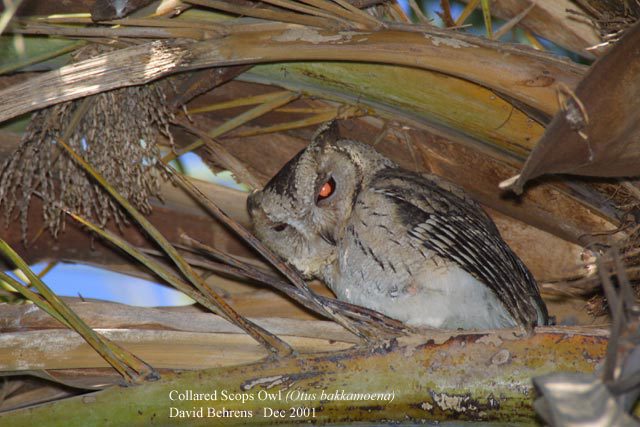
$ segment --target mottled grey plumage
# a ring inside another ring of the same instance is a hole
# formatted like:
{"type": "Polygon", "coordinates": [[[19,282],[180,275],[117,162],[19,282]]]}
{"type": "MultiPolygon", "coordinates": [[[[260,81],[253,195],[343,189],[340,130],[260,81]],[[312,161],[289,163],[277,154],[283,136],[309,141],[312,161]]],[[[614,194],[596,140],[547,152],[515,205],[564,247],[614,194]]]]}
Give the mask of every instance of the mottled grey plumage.
{"type": "Polygon", "coordinates": [[[317,135],[312,144],[293,158],[263,189],[250,195],[248,207],[258,237],[266,244],[306,276],[321,279],[343,300],[374,309],[409,324],[448,328],[494,328],[520,326],[530,329],[537,324],[547,324],[547,311],[532,275],[501,238],[494,224],[479,206],[454,185],[435,176],[418,174],[401,168],[366,145],[355,141],[339,139],[334,126],[317,135]],[[334,191],[324,199],[327,188],[334,191]]]}

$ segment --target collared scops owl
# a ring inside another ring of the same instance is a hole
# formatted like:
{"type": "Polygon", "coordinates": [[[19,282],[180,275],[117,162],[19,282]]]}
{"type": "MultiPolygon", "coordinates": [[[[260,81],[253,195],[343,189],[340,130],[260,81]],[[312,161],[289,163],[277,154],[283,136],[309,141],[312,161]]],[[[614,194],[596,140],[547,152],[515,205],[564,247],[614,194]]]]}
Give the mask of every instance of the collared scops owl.
{"type": "Polygon", "coordinates": [[[459,188],[437,176],[417,173],[402,168],[367,144],[337,137],[335,126],[327,126],[309,145],[286,164],[262,190],[253,192],[248,199],[248,209],[258,238],[306,277],[323,280],[339,299],[375,310],[408,324],[450,329],[480,329],[518,327],[532,330],[534,326],[548,324],[547,310],[532,275],[501,237],[495,225],[482,208],[459,188]]]}

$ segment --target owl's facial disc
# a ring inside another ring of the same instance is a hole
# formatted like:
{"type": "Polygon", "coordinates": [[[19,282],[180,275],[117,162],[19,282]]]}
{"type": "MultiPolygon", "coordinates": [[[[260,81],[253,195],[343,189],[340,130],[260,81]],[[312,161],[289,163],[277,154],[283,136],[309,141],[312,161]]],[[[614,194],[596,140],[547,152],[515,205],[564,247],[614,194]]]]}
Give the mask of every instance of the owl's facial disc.
{"type": "Polygon", "coordinates": [[[313,143],[290,160],[270,181],[263,190],[251,194],[248,199],[248,209],[258,238],[307,277],[320,277],[322,273],[337,257],[337,248],[346,232],[346,228],[356,199],[364,183],[361,179],[376,170],[393,164],[369,147],[349,140],[320,140],[313,143]]]}
{"type": "Polygon", "coordinates": [[[254,231],[259,239],[309,279],[318,276],[324,265],[331,262],[335,257],[335,243],[331,244],[318,233],[311,219],[317,209],[316,199],[325,197],[321,202],[330,200],[337,187],[334,179],[328,175],[318,176],[315,171],[316,163],[312,157],[301,155],[279,175],[266,185],[263,190],[252,193],[247,200],[247,207],[254,226],[254,231]]]}

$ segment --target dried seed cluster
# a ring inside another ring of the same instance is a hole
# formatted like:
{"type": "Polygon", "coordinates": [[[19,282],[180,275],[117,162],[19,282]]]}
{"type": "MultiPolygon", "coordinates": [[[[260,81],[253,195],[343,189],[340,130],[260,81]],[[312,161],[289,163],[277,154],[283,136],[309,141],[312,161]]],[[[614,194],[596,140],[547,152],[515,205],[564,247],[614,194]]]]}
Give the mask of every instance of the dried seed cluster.
{"type": "Polygon", "coordinates": [[[169,136],[169,122],[171,115],[167,108],[163,91],[159,84],[123,88],[56,105],[35,113],[24,135],[21,146],[0,168],[0,207],[4,212],[5,221],[8,225],[15,211],[19,212],[22,234],[26,239],[28,207],[34,195],[42,199],[44,222],[55,237],[64,225],[64,215],[59,207],[65,207],[103,225],[112,217],[119,225],[124,218],[116,202],[56,143],[68,130],[77,112],[79,120],[66,139],[67,143],[96,169],[112,185],[138,209],[146,213],[150,211],[149,197],[158,195],[162,172],[160,167],[159,152],[156,141],[159,131],[169,136]]]}

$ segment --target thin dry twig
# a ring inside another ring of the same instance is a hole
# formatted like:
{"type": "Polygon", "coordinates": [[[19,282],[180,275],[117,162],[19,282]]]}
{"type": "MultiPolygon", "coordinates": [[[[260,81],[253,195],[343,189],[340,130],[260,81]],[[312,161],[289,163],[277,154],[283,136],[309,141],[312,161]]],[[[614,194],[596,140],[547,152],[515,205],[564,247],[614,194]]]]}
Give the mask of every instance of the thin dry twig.
{"type": "Polygon", "coordinates": [[[192,115],[240,107],[260,104],[271,100],[276,95],[283,95],[290,94],[290,91],[281,91],[277,92],[271,92],[263,94],[236,98],[226,101],[217,102],[213,104],[209,104],[201,107],[191,108],[187,110],[188,114],[192,115]]]}
{"type": "Polygon", "coordinates": [[[238,181],[248,185],[252,188],[256,189],[261,187],[261,183],[247,168],[244,164],[232,154],[221,144],[213,138],[212,138],[203,130],[191,124],[187,120],[179,119],[174,122],[201,139],[212,153],[216,161],[224,168],[232,172],[238,181]]]}
{"type": "Polygon", "coordinates": [[[354,23],[349,20],[324,11],[315,7],[309,7],[294,1],[286,0],[261,0],[262,2],[286,9],[301,13],[328,19],[333,19],[341,23],[348,28],[360,28],[361,26],[354,23]]]}
{"type": "MultiPolygon", "coordinates": [[[[242,262],[227,254],[203,243],[183,233],[182,238],[190,246],[182,246],[183,249],[191,250],[195,249],[223,262],[215,263],[192,260],[194,264],[202,268],[213,268],[217,271],[251,279],[263,284],[270,286],[283,293],[313,311],[317,312],[317,307],[314,302],[308,299],[308,295],[289,283],[246,263],[242,262]]],[[[411,329],[401,322],[369,309],[334,299],[316,295],[321,301],[335,310],[341,312],[346,316],[361,323],[370,330],[384,330],[394,335],[411,329]]]]}
{"type": "Polygon", "coordinates": [[[605,363],[603,369],[603,381],[608,382],[614,381],[615,375],[615,371],[617,363],[617,346],[624,322],[623,313],[623,305],[622,298],[619,298],[612,283],[611,278],[612,270],[602,262],[602,257],[598,257],[597,262],[598,270],[603,288],[611,311],[612,323],[611,330],[605,363]]]}
{"type": "Polygon", "coordinates": [[[219,32],[224,35],[224,25],[209,21],[199,21],[187,19],[146,18],[136,18],[128,17],[121,19],[95,22],[94,20],[88,17],[68,16],[61,16],[39,17],[34,20],[24,19],[24,22],[28,22],[54,24],[81,24],[94,26],[97,25],[106,25],[110,26],[114,25],[123,26],[148,27],[175,28],[191,28],[219,32]]]}
{"type": "Polygon", "coordinates": [[[168,27],[157,27],[145,26],[137,27],[133,26],[117,27],[95,26],[97,27],[63,26],[36,21],[24,20],[20,20],[10,26],[7,32],[13,34],[38,35],[42,34],[62,36],[77,38],[113,38],[117,37],[122,38],[126,37],[131,38],[153,39],[176,38],[187,38],[197,40],[204,40],[208,34],[215,31],[215,26],[208,30],[203,30],[199,28],[179,27],[172,26],[168,27]]]}
{"type": "Polygon", "coordinates": [[[455,26],[458,27],[464,25],[464,24],[468,18],[475,9],[479,3],[481,1],[479,0],[470,0],[465,7],[455,22],[455,26]]]}
{"type": "Polygon", "coordinates": [[[440,4],[442,11],[437,13],[443,21],[446,27],[453,27],[457,25],[451,14],[451,9],[449,0],[440,0],[440,4]]]}
{"type": "Polygon", "coordinates": [[[186,3],[202,6],[213,9],[236,14],[242,16],[246,16],[268,20],[293,23],[321,28],[331,28],[335,29],[340,28],[338,22],[323,17],[303,15],[304,14],[260,8],[253,8],[218,0],[185,0],[186,3]]]}
{"type": "Polygon", "coordinates": [[[493,39],[498,40],[508,32],[522,21],[533,9],[536,5],[535,3],[531,3],[531,4],[518,14],[512,18],[496,31],[493,35],[493,39]]]}
{"type": "MultiPolygon", "coordinates": [[[[283,93],[279,92],[272,94],[269,100],[224,122],[224,123],[207,133],[210,138],[216,138],[252,120],[278,108],[289,103],[298,98],[301,94],[287,91],[283,93]]],[[[165,164],[185,153],[195,150],[205,144],[203,140],[199,140],[178,151],[170,153],[163,157],[162,160],[165,164]]]]}
{"type": "Polygon", "coordinates": [[[493,27],[489,0],[480,0],[483,17],[484,22],[488,39],[493,39],[493,27]]]}
{"type": "Polygon", "coordinates": [[[368,13],[362,10],[358,7],[350,2],[345,0],[332,0],[347,10],[351,12],[350,19],[365,24],[368,22],[367,28],[374,29],[378,29],[386,27],[384,23],[368,13]]]}
{"type": "Polygon", "coordinates": [[[344,119],[357,117],[366,113],[361,109],[354,106],[344,108],[335,108],[320,112],[304,119],[281,123],[265,127],[234,132],[234,137],[244,137],[284,131],[306,127],[315,125],[336,119],[344,119]]]}

